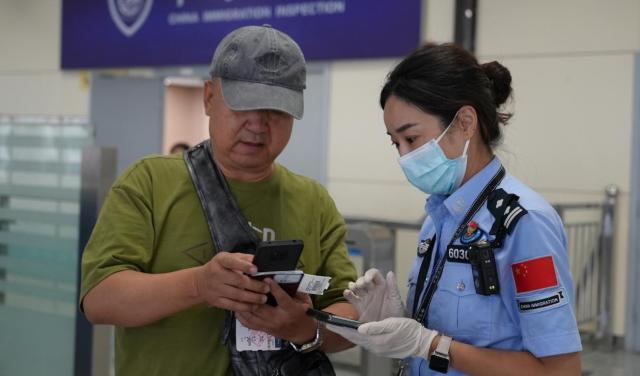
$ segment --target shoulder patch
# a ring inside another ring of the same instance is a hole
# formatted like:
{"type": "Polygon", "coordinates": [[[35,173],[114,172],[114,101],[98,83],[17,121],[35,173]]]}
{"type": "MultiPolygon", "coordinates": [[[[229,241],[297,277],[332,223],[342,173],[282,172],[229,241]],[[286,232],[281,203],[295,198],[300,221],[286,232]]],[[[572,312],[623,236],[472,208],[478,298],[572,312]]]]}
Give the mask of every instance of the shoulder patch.
{"type": "Polygon", "coordinates": [[[520,262],[515,263],[511,265],[514,280],[516,288],[518,294],[531,292],[559,286],[557,278],[552,255],[535,258],[520,262]]]}
{"type": "Polygon", "coordinates": [[[526,298],[516,299],[518,308],[521,313],[533,313],[540,312],[563,306],[568,303],[568,300],[564,289],[561,288],[556,290],[551,291],[544,294],[540,294],[526,298]]]}

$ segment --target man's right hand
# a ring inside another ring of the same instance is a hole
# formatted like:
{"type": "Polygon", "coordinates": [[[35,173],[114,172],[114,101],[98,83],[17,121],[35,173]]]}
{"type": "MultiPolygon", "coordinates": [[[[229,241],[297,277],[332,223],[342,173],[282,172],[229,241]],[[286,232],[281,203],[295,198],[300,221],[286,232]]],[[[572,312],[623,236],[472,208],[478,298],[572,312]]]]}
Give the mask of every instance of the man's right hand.
{"type": "Polygon", "coordinates": [[[253,254],[218,252],[209,262],[196,270],[194,283],[197,295],[210,305],[216,307],[234,311],[252,311],[258,305],[264,304],[267,299],[266,295],[269,291],[269,286],[264,282],[254,279],[247,275],[257,271],[256,265],[252,264],[253,254]]]}
{"type": "Polygon", "coordinates": [[[390,317],[405,317],[405,311],[401,296],[398,289],[394,273],[389,271],[385,279],[378,269],[372,268],[354,282],[350,282],[347,290],[344,290],[344,297],[355,307],[359,314],[359,320],[365,322],[376,321],[380,321],[390,317]]]}

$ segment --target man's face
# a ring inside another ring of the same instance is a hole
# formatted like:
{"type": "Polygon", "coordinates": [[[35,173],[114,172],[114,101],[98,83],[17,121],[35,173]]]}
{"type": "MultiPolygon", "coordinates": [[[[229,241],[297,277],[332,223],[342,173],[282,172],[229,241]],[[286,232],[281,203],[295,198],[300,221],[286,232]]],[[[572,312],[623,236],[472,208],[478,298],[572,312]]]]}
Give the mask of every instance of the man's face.
{"type": "Polygon", "coordinates": [[[267,177],[272,170],[274,161],[288,143],[292,131],[293,117],[287,113],[271,110],[234,111],[227,106],[223,99],[219,79],[214,79],[205,83],[204,99],[205,111],[209,118],[209,132],[216,160],[227,176],[241,180],[255,180],[251,177],[267,177]]]}

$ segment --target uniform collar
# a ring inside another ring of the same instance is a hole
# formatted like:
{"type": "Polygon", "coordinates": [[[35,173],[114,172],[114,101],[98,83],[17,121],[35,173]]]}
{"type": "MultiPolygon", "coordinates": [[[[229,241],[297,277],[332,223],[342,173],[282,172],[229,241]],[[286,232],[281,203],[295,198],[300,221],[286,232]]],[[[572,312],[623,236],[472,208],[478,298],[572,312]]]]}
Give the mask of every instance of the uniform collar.
{"type": "Polygon", "coordinates": [[[446,208],[451,216],[457,219],[462,219],[470,208],[474,201],[480,193],[500,169],[501,163],[498,157],[494,156],[490,163],[472,177],[449,196],[441,195],[431,195],[427,203],[427,208],[431,213],[439,206],[443,204],[446,208]]]}

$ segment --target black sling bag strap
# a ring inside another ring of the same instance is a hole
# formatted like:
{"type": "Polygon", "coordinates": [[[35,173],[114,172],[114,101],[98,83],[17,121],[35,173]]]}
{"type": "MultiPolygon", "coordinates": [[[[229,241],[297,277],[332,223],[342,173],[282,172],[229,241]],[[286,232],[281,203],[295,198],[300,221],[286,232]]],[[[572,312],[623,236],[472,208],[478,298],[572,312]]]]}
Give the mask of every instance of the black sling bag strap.
{"type": "MultiPolygon", "coordinates": [[[[215,162],[209,140],[206,140],[184,152],[183,156],[205,215],[211,237],[217,251],[254,253],[260,241],[253,231],[242,213],[229,189],[226,179],[215,162]]],[[[229,310],[222,335],[222,342],[226,344],[230,354],[231,365],[235,375],[250,376],[275,375],[286,376],[298,375],[303,376],[334,376],[335,372],[327,356],[318,350],[303,354],[296,352],[287,344],[282,350],[272,351],[237,351],[235,337],[235,317],[229,310]]]]}
{"type": "Polygon", "coordinates": [[[259,240],[238,207],[230,191],[224,176],[214,161],[209,140],[206,140],[186,151],[183,155],[207,220],[209,231],[217,251],[254,253],[259,240]]]}

